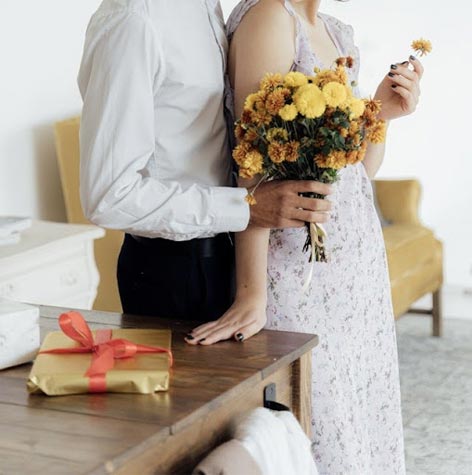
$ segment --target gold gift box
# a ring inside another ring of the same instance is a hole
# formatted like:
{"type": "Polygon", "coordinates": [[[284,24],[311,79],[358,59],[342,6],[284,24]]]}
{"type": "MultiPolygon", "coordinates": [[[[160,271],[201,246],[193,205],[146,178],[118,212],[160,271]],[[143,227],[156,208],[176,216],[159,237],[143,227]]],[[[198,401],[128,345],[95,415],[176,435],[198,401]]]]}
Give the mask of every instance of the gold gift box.
{"type": "MultiPolygon", "coordinates": [[[[92,361],[92,353],[79,354],[39,354],[34,362],[27,385],[29,393],[43,393],[53,396],[88,393],[90,378],[85,375],[92,361]]],[[[169,384],[169,355],[165,353],[138,353],[134,357],[114,360],[114,367],[106,373],[106,392],[131,393],[150,394],[155,392],[168,390],[169,384]]],[[[171,330],[118,329],[112,331],[112,339],[125,339],[137,344],[171,349],[171,330]]],[[[46,336],[40,351],[47,351],[60,348],[78,348],[78,344],[61,332],[52,332],[46,336]]]]}

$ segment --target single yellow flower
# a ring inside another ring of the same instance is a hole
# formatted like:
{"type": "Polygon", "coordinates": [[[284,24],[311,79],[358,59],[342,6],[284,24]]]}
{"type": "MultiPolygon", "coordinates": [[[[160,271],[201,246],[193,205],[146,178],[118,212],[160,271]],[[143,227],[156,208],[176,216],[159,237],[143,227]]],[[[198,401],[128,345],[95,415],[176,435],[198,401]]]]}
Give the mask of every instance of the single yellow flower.
{"type": "Polygon", "coordinates": [[[286,98],[291,95],[289,88],[277,88],[272,92],[268,94],[265,104],[265,108],[268,113],[274,116],[278,114],[281,108],[285,106],[286,98]]]}
{"type": "Polygon", "coordinates": [[[267,135],[267,139],[269,142],[276,141],[287,141],[288,139],[288,133],[286,129],[280,128],[275,127],[268,130],[267,135]]]}
{"type": "Polygon", "coordinates": [[[338,170],[345,167],[347,164],[347,157],[346,152],[338,150],[337,151],[333,151],[327,155],[320,154],[315,157],[315,161],[317,165],[321,168],[330,168],[338,170]]]}
{"type": "Polygon", "coordinates": [[[368,140],[372,143],[377,144],[385,142],[386,138],[386,123],[383,121],[379,121],[369,130],[368,135],[368,140]]]}
{"type": "Polygon", "coordinates": [[[245,200],[250,206],[258,204],[257,203],[257,201],[252,192],[246,195],[245,200]]]}
{"type": "Polygon", "coordinates": [[[300,143],[296,141],[291,141],[285,144],[284,143],[286,160],[288,162],[295,162],[297,161],[299,157],[299,153],[300,143]]]}
{"type": "Polygon", "coordinates": [[[266,92],[270,92],[274,89],[279,86],[282,86],[284,81],[282,76],[279,72],[275,74],[267,73],[261,81],[260,84],[260,88],[261,90],[266,92]]]}
{"type": "Polygon", "coordinates": [[[339,72],[329,69],[321,70],[317,73],[315,77],[312,78],[314,84],[319,87],[322,88],[330,82],[339,82],[343,83],[346,76],[341,74],[341,69],[339,72]]]}
{"type": "Polygon", "coordinates": [[[254,111],[255,109],[255,107],[254,107],[256,103],[259,99],[259,94],[257,93],[252,93],[254,94],[250,94],[246,99],[244,104],[244,108],[245,110],[254,111]]]}
{"type": "Polygon", "coordinates": [[[432,43],[428,40],[421,38],[417,40],[414,40],[411,45],[411,46],[414,51],[418,53],[422,56],[426,55],[432,51],[432,43]]]}
{"type": "Polygon", "coordinates": [[[354,98],[349,102],[348,107],[350,111],[350,118],[352,119],[356,119],[360,117],[361,117],[365,110],[365,103],[363,100],[354,98]]]}
{"type": "Polygon", "coordinates": [[[263,156],[258,151],[253,149],[248,152],[245,157],[242,161],[240,165],[239,175],[244,178],[251,178],[258,174],[262,173],[263,167],[263,156]]]}
{"type": "Polygon", "coordinates": [[[339,106],[346,101],[347,97],[347,92],[345,86],[337,82],[330,82],[324,86],[322,91],[327,105],[335,108],[339,106]]]}
{"type": "Polygon", "coordinates": [[[286,158],[286,152],[285,147],[281,144],[277,142],[273,142],[269,145],[268,150],[268,155],[272,162],[278,164],[283,162],[286,158]]]}
{"type": "Polygon", "coordinates": [[[295,71],[292,71],[287,74],[284,78],[284,84],[286,87],[290,87],[294,88],[302,86],[307,84],[308,83],[308,79],[303,73],[295,71]]]}
{"type": "Polygon", "coordinates": [[[293,121],[297,116],[298,115],[298,111],[297,107],[293,104],[288,104],[283,107],[279,112],[279,116],[285,121],[290,122],[288,121],[293,121]]]}
{"type": "Polygon", "coordinates": [[[326,109],[326,101],[322,92],[315,84],[309,84],[300,87],[294,95],[294,101],[297,108],[300,113],[307,118],[311,119],[321,117],[326,109]]]}
{"type": "Polygon", "coordinates": [[[251,146],[248,142],[242,141],[235,147],[232,153],[233,158],[238,165],[241,166],[250,150],[251,150],[251,146]]]}

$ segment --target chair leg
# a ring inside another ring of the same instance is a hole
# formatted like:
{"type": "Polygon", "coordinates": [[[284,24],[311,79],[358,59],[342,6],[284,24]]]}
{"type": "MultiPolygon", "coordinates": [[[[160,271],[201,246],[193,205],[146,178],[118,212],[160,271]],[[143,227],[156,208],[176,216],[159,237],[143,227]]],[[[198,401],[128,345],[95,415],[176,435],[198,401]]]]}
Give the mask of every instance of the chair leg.
{"type": "Polygon", "coordinates": [[[434,337],[442,337],[442,325],[443,321],[442,308],[442,297],[441,288],[433,293],[433,307],[432,311],[433,327],[433,331],[432,333],[434,337]]]}

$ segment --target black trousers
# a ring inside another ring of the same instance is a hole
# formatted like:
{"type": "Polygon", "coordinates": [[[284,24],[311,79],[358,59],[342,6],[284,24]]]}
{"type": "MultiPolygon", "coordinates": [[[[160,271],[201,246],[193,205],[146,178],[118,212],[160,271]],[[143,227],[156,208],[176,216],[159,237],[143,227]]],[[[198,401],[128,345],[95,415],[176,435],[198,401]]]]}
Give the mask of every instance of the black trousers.
{"type": "Polygon", "coordinates": [[[117,274],[119,291],[124,313],[205,322],[220,318],[233,302],[235,289],[234,248],[229,234],[223,234],[210,238],[179,242],[162,239],[151,239],[132,236],[127,233],[119,256],[117,274]]]}

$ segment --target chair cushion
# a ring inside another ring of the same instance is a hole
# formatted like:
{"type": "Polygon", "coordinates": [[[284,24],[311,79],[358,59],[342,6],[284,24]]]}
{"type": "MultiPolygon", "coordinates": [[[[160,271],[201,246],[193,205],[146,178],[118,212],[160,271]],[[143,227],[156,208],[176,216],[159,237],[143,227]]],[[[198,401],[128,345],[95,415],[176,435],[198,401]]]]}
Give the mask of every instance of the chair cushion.
{"type": "Polygon", "coordinates": [[[413,302],[429,292],[435,291],[442,284],[442,245],[435,237],[432,231],[420,225],[412,224],[397,224],[384,227],[383,230],[387,254],[395,315],[398,316],[405,312],[413,302]]]}
{"type": "Polygon", "coordinates": [[[411,272],[414,267],[422,265],[432,258],[434,252],[436,240],[432,231],[420,225],[402,224],[390,225],[383,228],[383,231],[389,264],[390,278],[393,281],[397,278],[407,273],[411,272]]]}

